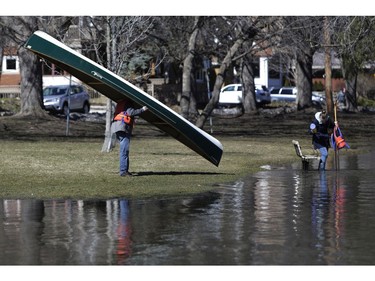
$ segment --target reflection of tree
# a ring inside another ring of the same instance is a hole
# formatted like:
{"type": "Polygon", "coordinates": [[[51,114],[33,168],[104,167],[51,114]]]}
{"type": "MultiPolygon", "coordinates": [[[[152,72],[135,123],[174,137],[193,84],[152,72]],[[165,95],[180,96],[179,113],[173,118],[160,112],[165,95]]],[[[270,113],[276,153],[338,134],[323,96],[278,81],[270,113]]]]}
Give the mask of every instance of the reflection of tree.
{"type": "Polygon", "coordinates": [[[0,205],[2,208],[1,212],[3,213],[1,218],[4,226],[0,234],[1,249],[0,264],[13,264],[26,265],[40,264],[42,257],[40,247],[43,231],[44,226],[43,221],[45,214],[44,203],[40,200],[3,200],[0,205]]]}
{"type": "Polygon", "coordinates": [[[61,265],[70,264],[124,264],[131,253],[130,246],[129,201],[119,199],[103,201],[91,201],[53,200],[49,201],[35,200],[0,200],[0,218],[4,227],[0,227],[0,264],[21,265],[44,264],[57,264],[61,265]]]}
{"type": "Polygon", "coordinates": [[[43,220],[45,213],[44,205],[43,201],[39,200],[24,200],[22,204],[22,219],[23,223],[21,225],[20,237],[24,254],[22,257],[23,263],[30,264],[40,264],[41,258],[42,260],[39,244],[42,238],[41,236],[43,232],[43,220]]]}

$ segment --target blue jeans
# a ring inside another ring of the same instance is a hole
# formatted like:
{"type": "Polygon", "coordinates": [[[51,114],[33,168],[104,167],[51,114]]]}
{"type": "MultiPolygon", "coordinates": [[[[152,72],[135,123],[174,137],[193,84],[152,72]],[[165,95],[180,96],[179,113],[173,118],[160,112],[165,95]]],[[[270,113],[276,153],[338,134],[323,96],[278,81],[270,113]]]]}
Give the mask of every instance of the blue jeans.
{"type": "Polygon", "coordinates": [[[119,156],[120,171],[120,175],[123,175],[128,172],[129,168],[129,156],[130,138],[130,134],[126,133],[122,131],[118,131],[120,132],[116,132],[117,139],[118,139],[120,143],[119,156]]]}
{"type": "Polygon", "coordinates": [[[319,166],[319,170],[325,170],[326,163],[328,156],[328,151],[326,147],[323,147],[319,148],[319,149],[321,157],[320,163],[319,166]]]}

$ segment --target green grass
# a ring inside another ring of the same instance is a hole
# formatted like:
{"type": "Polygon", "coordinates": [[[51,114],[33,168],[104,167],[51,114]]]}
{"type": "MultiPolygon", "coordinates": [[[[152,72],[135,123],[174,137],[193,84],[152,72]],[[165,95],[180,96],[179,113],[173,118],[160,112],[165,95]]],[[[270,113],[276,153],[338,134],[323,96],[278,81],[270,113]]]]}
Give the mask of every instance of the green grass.
{"type": "Polygon", "coordinates": [[[375,107],[375,101],[373,100],[363,98],[359,98],[358,101],[358,105],[363,106],[371,107],[375,107]]]}
{"type": "Polygon", "coordinates": [[[277,147],[266,139],[252,139],[248,137],[226,138],[221,139],[224,147],[224,155],[218,168],[170,137],[148,138],[139,138],[133,137],[130,154],[131,159],[130,170],[137,175],[130,177],[119,177],[118,172],[118,144],[111,153],[100,153],[102,142],[98,140],[85,142],[69,141],[18,141],[0,140],[0,148],[1,178],[0,187],[0,198],[79,198],[83,199],[92,198],[172,196],[202,192],[215,189],[217,184],[236,181],[243,176],[257,171],[262,164],[279,164],[297,160],[289,140],[282,141],[282,145],[277,147]]]}
{"type": "Polygon", "coordinates": [[[0,98],[0,111],[2,110],[14,112],[19,112],[20,108],[20,99],[18,98],[0,98]]]}
{"type": "MultiPolygon", "coordinates": [[[[223,143],[224,153],[218,168],[173,138],[164,134],[145,122],[137,123],[134,137],[131,141],[130,157],[130,171],[138,175],[130,178],[118,176],[118,144],[111,153],[101,153],[105,124],[96,122],[71,121],[71,133],[69,137],[65,136],[66,120],[51,117],[43,119],[8,117],[0,117],[0,198],[79,199],[101,199],[121,197],[131,198],[160,197],[186,195],[215,190],[222,184],[232,183],[259,170],[262,165],[278,166],[292,162],[300,162],[295,153],[291,140],[298,139],[305,153],[310,153],[311,139],[306,130],[314,112],[298,113],[273,116],[251,115],[233,119],[223,118],[213,118],[214,137],[223,143]]],[[[351,148],[345,153],[359,153],[368,148],[368,140],[373,139],[375,129],[373,125],[373,114],[350,114],[340,113],[340,119],[345,137],[351,148]]]]}

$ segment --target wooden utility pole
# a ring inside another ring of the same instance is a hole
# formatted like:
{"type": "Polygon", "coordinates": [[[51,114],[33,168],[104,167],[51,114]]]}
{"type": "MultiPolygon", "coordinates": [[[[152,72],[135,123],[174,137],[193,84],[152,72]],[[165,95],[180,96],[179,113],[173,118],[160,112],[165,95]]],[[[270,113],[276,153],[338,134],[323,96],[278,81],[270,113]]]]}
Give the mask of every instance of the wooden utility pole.
{"type": "Polygon", "coordinates": [[[331,55],[331,39],[329,25],[329,21],[327,16],[325,16],[324,19],[324,32],[325,64],[325,90],[326,102],[327,110],[328,114],[332,116],[333,112],[333,103],[332,86],[332,82],[331,55]]]}

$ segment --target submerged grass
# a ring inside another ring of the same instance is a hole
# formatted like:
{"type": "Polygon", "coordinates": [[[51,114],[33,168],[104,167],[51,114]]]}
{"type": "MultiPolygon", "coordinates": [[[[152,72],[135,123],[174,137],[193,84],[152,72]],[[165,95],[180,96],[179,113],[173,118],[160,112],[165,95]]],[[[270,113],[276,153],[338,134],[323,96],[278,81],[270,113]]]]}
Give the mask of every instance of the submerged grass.
{"type": "Polygon", "coordinates": [[[130,153],[131,160],[130,169],[136,176],[130,177],[119,177],[118,172],[118,146],[110,153],[100,153],[102,142],[98,140],[86,142],[68,141],[31,141],[0,140],[0,148],[1,178],[0,187],[0,198],[84,198],[144,197],[188,194],[206,191],[214,189],[216,184],[235,181],[244,175],[258,171],[261,164],[279,164],[296,160],[293,150],[288,140],[276,147],[266,139],[245,137],[225,137],[221,139],[224,147],[224,153],[219,168],[213,165],[170,137],[157,138],[133,138],[130,153]]]}

